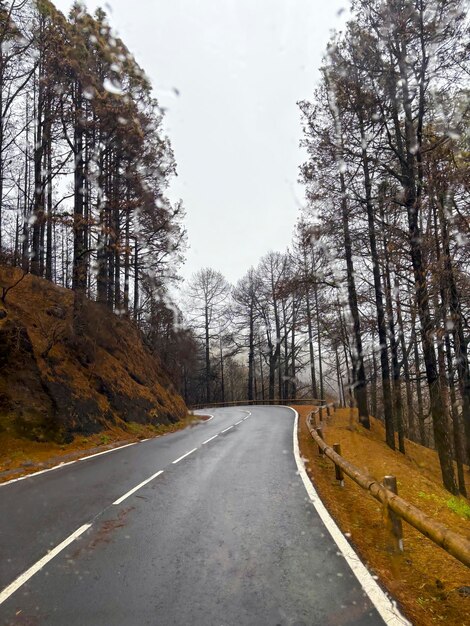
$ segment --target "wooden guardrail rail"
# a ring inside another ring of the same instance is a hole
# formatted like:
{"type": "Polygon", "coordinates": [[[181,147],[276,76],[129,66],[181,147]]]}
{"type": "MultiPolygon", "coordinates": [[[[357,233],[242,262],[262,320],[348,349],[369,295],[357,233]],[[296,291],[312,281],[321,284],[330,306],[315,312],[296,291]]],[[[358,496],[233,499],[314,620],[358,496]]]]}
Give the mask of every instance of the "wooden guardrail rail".
{"type": "Polygon", "coordinates": [[[191,410],[195,410],[209,408],[221,408],[237,406],[249,406],[264,405],[268,406],[279,405],[290,405],[294,404],[301,405],[317,405],[327,407],[327,403],[325,400],[310,398],[299,398],[297,399],[284,399],[262,400],[245,400],[229,402],[210,403],[193,405],[187,407],[191,410]]]}
{"type": "Polygon", "coordinates": [[[335,444],[334,448],[327,445],[323,438],[322,428],[315,425],[314,415],[320,411],[318,409],[307,416],[307,425],[312,436],[319,448],[319,453],[326,456],[335,464],[336,472],[336,478],[341,481],[343,473],[368,492],[377,500],[387,507],[388,524],[397,550],[403,551],[403,542],[401,526],[401,520],[405,521],[413,527],[468,567],[470,567],[470,539],[455,532],[443,524],[435,520],[413,505],[398,496],[396,492],[396,479],[392,476],[384,477],[384,484],[369,476],[341,456],[337,451],[340,451],[339,444],[335,444]]]}

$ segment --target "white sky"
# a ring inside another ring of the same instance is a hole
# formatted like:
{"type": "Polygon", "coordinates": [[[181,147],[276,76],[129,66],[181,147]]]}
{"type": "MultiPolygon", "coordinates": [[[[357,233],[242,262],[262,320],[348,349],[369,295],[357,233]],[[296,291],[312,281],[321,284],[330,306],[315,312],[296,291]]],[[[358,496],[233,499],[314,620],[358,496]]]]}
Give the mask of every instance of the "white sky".
{"type": "MultiPolygon", "coordinates": [[[[209,266],[220,271],[234,283],[269,250],[282,250],[289,244],[304,192],[297,183],[298,167],[305,157],[299,147],[301,128],[297,101],[310,97],[319,77],[318,71],[331,30],[343,25],[349,0],[110,0],[104,3],[89,0],[85,3],[90,11],[101,5],[107,11],[112,25],[149,76],[161,105],[167,107],[166,128],[174,148],[179,174],[169,193],[173,199],[183,198],[186,209],[189,246],[183,276],[188,277],[202,267],[209,266]],[[178,88],[179,96],[174,95],[173,88],[178,88]]],[[[55,0],[56,6],[67,14],[72,0],[55,0]]]]}

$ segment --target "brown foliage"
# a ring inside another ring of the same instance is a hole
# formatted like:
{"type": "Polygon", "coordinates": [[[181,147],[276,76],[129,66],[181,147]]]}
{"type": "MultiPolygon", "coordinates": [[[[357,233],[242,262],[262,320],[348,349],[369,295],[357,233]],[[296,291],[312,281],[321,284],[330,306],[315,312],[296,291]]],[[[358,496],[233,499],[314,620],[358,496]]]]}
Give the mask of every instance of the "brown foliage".
{"type": "MultiPolygon", "coordinates": [[[[131,422],[166,424],[177,421],[186,415],[186,407],[173,388],[157,357],[151,355],[143,343],[138,329],[126,319],[118,317],[105,308],[86,300],[83,307],[81,325],[84,333],[77,335],[73,328],[73,293],[29,274],[11,295],[5,320],[0,320],[0,333],[4,349],[0,355],[0,395],[0,429],[38,440],[50,439],[69,440],[76,434],[97,432],[113,424],[131,422]]],[[[0,280],[4,271],[0,267],[0,280]]]]}

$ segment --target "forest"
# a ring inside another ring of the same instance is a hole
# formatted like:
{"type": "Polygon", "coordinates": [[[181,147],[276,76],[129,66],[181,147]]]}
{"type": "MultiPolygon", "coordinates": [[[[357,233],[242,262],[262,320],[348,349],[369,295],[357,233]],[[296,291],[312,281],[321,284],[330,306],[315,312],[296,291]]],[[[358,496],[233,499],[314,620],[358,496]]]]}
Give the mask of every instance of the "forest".
{"type": "Polygon", "coordinates": [[[332,399],[342,406],[356,406],[361,424],[368,429],[371,415],[383,421],[387,445],[405,454],[407,438],[438,450],[444,485],[451,492],[465,495],[464,466],[470,459],[469,273],[470,43],[466,3],[461,0],[355,0],[347,28],[331,38],[312,98],[298,103],[305,162],[299,166],[299,178],[305,188],[305,200],[288,250],[268,253],[234,286],[215,268],[200,269],[185,286],[182,302],[172,303],[171,290],[180,283],[179,271],[187,245],[182,202],[171,203],[167,191],[177,164],[163,124],[164,114],[141,67],[112,29],[103,10],[90,15],[77,3],[66,18],[47,0],[1,0],[0,13],[0,263],[43,278],[74,291],[74,328],[79,334],[83,299],[93,299],[114,314],[127,317],[139,328],[147,346],[162,360],[188,405],[259,400],[284,400],[302,397],[332,399]]]}
{"type": "Polygon", "coordinates": [[[83,298],[91,298],[118,315],[131,316],[151,346],[156,334],[163,338],[174,312],[166,305],[168,287],[176,278],[183,256],[186,239],[183,203],[172,204],[166,196],[167,186],[177,170],[170,141],[162,129],[163,112],[153,94],[149,80],[123,42],[114,32],[103,10],[92,16],[77,2],[66,19],[48,0],[14,0],[0,4],[0,263],[51,281],[74,292],[74,324],[79,333],[83,298]]]}
{"type": "Polygon", "coordinates": [[[306,161],[300,166],[300,179],[306,189],[306,204],[299,217],[291,247],[283,253],[269,253],[232,289],[221,275],[209,268],[194,276],[191,293],[193,325],[205,347],[205,401],[233,399],[238,395],[251,399],[289,399],[302,394],[317,398],[334,397],[343,405],[357,406],[360,423],[368,429],[371,414],[384,421],[387,445],[405,454],[407,438],[438,450],[444,485],[450,492],[466,495],[463,465],[470,459],[469,282],[469,112],[470,40],[466,3],[459,0],[442,2],[389,0],[357,0],[353,5],[353,16],[344,32],[331,38],[321,71],[321,80],[310,100],[299,102],[306,161]],[[240,350],[247,354],[244,375],[230,358],[240,350]]]}

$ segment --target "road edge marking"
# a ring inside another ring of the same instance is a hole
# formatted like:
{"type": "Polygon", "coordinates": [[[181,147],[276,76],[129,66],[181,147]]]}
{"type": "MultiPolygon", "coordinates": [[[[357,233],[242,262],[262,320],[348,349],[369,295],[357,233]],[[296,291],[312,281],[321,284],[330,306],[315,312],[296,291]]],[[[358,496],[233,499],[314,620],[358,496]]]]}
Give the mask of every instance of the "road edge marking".
{"type": "Polygon", "coordinates": [[[49,562],[92,526],[90,523],[82,526],[73,533],[66,539],[54,548],[38,561],[22,574],[16,578],[13,582],[0,592],[0,605],[2,604],[22,586],[44,567],[49,562]]]}
{"type": "Polygon", "coordinates": [[[291,407],[284,407],[294,411],[295,417],[293,435],[293,451],[298,471],[308,495],[320,518],[363,589],[387,626],[413,626],[400,612],[394,601],[383,591],[361,560],[344,535],[322,502],[307,473],[300,452],[298,440],[298,427],[299,415],[297,411],[291,407]]]}
{"type": "Polygon", "coordinates": [[[0,482],[0,487],[15,483],[47,473],[54,471],[73,464],[77,463],[78,459],[75,460],[61,463],[53,467],[42,470],[21,476],[17,478],[1,483],[0,482]]]}
{"type": "Polygon", "coordinates": [[[81,461],[85,461],[89,459],[104,455],[118,450],[121,450],[128,447],[141,443],[141,441],[137,441],[139,442],[133,442],[107,450],[97,453],[79,458],[78,460],[81,461]]]}
{"type": "MultiPolygon", "coordinates": [[[[205,420],[203,420],[203,424],[210,422],[215,416],[215,415],[207,413],[209,412],[198,413],[194,412],[193,415],[196,417],[200,417],[209,416],[209,419],[205,420]]],[[[199,411],[204,411],[204,409],[199,409],[199,411]]]]}
{"type": "Polygon", "coordinates": [[[29,473],[14,479],[9,480],[4,482],[0,482],[0,488],[18,482],[60,469],[67,466],[105,454],[126,448],[130,446],[135,445],[141,441],[137,442],[134,442],[113,448],[91,455],[78,458],[68,462],[62,462],[57,465],[35,472],[29,473]]]}
{"type": "Polygon", "coordinates": [[[142,482],[112,503],[113,506],[121,504],[125,500],[141,488],[165,472],[160,470],[142,482]]]}

